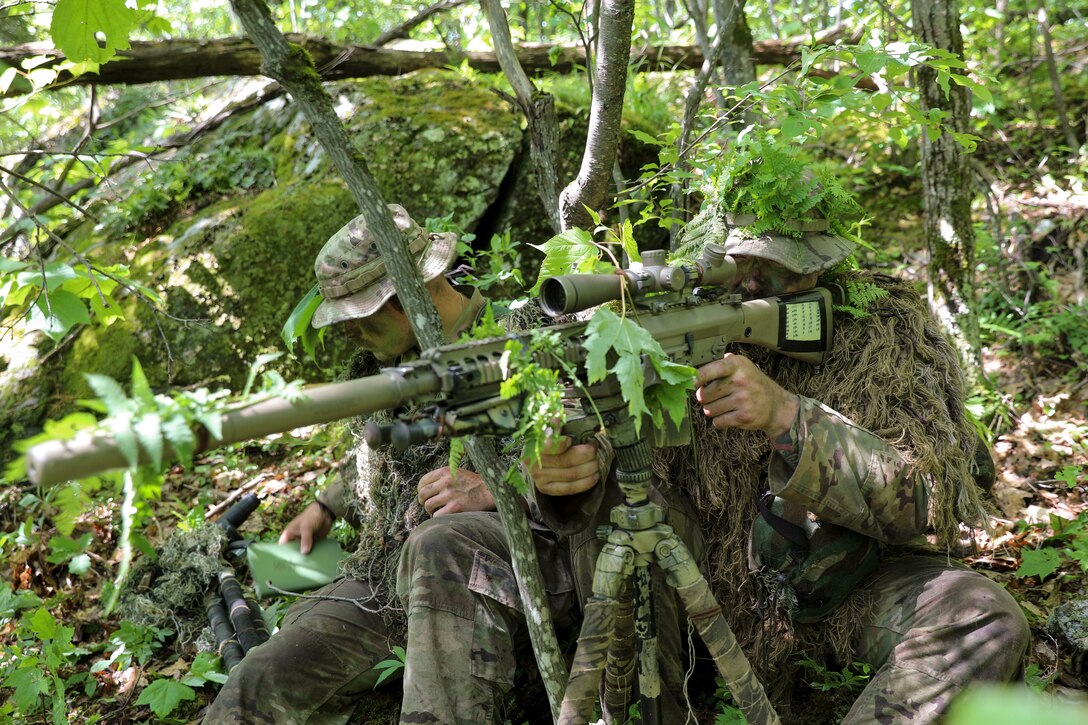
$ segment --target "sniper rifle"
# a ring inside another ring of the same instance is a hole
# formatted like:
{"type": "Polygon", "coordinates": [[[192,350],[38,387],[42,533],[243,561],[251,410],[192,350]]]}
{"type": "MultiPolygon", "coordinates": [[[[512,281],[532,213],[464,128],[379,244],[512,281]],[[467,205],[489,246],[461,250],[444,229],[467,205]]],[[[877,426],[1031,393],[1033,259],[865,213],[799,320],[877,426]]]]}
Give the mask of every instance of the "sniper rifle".
{"type": "MultiPolygon", "coordinates": [[[[724,289],[736,274],[736,264],[719,245],[710,244],[692,264],[666,265],[664,251],[644,253],[642,268],[618,270],[615,274],[572,274],[543,280],[539,300],[544,311],[554,316],[581,311],[626,295],[633,302],[638,324],[650,333],[673,362],[697,367],[720,357],[732,342],[757,345],[816,365],[822,361],[831,337],[833,295],[830,289],[818,288],[797,294],[744,301],[724,289]]],[[[450,344],[427,350],[412,362],[384,369],[376,375],[343,382],[307,387],[301,399],[272,398],[223,413],[218,436],[196,424],[194,453],[301,427],[393,409],[411,403],[425,403],[423,412],[387,425],[368,424],[367,441],[375,445],[389,443],[400,449],[442,436],[480,435],[501,436],[517,431],[522,399],[501,397],[499,387],[509,374],[505,352],[509,339],[528,341],[529,333],[517,332],[493,338],[450,344]]],[[[84,433],[68,440],[47,441],[29,449],[26,456],[28,478],[37,485],[50,485],[129,465],[113,436],[102,433],[84,433]]],[[[582,402],[589,413],[569,419],[563,431],[578,440],[587,440],[604,423],[606,430],[623,419],[621,404],[605,405],[604,398],[622,398],[614,379],[611,386],[595,386],[590,393],[603,399],[582,402]]],[[[585,380],[585,322],[571,322],[543,327],[559,336],[561,353],[538,354],[536,362],[548,368],[574,370],[585,380]]],[[[656,380],[652,369],[646,369],[647,386],[656,380]]],[[[675,435],[657,444],[680,443],[675,435]]],[[[174,455],[166,444],[163,458],[174,455]]],[[[141,462],[150,460],[141,449],[141,462]]]]}

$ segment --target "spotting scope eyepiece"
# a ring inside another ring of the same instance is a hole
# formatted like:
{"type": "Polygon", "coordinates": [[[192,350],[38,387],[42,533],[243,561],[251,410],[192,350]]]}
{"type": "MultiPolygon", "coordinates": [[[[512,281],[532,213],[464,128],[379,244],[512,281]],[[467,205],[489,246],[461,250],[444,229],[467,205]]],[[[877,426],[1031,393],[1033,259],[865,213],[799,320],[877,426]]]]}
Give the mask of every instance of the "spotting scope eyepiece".
{"type": "Polygon", "coordinates": [[[546,313],[554,317],[559,315],[582,311],[609,301],[620,299],[625,277],[617,274],[580,274],[559,276],[545,279],[540,287],[539,303],[546,313]]]}

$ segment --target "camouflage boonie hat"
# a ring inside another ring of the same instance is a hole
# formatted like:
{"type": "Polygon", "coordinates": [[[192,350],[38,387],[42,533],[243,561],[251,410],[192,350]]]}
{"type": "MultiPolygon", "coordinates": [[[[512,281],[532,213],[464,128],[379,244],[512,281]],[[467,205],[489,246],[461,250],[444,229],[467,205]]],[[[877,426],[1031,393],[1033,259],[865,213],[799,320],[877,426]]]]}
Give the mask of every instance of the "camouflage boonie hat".
{"type": "MultiPolygon", "coordinates": [[[[363,214],[350,221],[332,236],[318,255],[314,267],[319,289],[324,299],[314,312],[311,323],[316,329],[347,320],[364,318],[376,313],[396,292],[363,214]]],[[[404,234],[409,253],[416,261],[424,282],[428,282],[446,271],[455,257],[457,237],[453,233],[428,234],[411,218],[403,207],[390,203],[389,209],[398,228],[404,234]]]]}
{"type": "Polygon", "coordinates": [[[771,260],[798,274],[807,274],[828,269],[852,254],[856,246],[853,242],[834,235],[827,234],[828,223],[825,219],[803,220],[789,220],[785,222],[786,226],[802,233],[800,238],[769,233],[747,238],[741,228],[756,223],[755,215],[727,215],[726,222],[732,227],[723,244],[727,254],[752,256],[771,260]]]}

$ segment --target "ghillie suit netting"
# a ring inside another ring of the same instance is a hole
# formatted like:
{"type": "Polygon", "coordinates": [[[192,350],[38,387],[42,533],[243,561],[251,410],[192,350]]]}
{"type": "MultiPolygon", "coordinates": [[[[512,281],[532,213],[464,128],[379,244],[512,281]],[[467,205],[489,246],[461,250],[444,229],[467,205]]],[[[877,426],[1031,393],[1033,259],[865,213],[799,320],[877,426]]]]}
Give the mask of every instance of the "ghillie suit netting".
{"type": "MultiPolygon", "coordinates": [[[[929,522],[941,547],[958,542],[961,522],[977,527],[986,520],[980,494],[972,476],[978,436],[965,413],[963,379],[957,354],[919,295],[907,283],[885,276],[852,270],[828,282],[876,285],[889,293],[871,302],[864,317],[837,313],[831,352],[819,368],[752,346],[735,345],[732,351],[747,357],[786,390],[822,402],[894,446],[924,480],[929,496],[929,522]]],[[[830,617],[817,624],[795,624],[771,606],[757,576],[749,571],[747,548],[760,497],[765,491],[771,445],[763,432],[737,429],[715,430],[695,405],[692,410],[694,446],[655,451],[655,470],[661,479],[688,492],[697,507],[707,540],[709,580],[739,641],[764,681],[789,682],[782,675],[792,654],[800,650],[829,652],[847,664],[862,615],[871,606],[864,581],[830,617]]],[[[895,556],[895,547],[886,548],[883,556],[895,556]]]]}
{"type": "Polygon", "coordinates": [[[219,526],[205,524],[190,531],[179,530],[170,535],[160,548],[158,558],[142,557],[134,564],[126,587],[119,601],[119,612],[123,618],[138,625],[172,629],[176,632],[179,644],[184,647],[195,642],[208,623],[204,599],[217,575],[226,565],[222,553],[227,543],[227,536],[219,526]]]}

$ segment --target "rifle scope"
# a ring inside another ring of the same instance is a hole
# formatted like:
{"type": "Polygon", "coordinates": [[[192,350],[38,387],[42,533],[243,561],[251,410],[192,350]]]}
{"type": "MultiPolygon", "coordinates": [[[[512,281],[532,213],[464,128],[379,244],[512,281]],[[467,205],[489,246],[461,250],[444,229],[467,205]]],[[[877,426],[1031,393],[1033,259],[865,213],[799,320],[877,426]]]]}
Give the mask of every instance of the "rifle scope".
{"type": "Polygon", "coordinates": [[[666,250],[653,250],[643,253],[641,266],[635,269],[622,269],[610,274],[570,274],[545,279],[540,286],[539,304],[548,315],[555,316],[582,311],[609,301],[621,299],[625,285],[633,300],[642,301],[651,293],[671,292],[676,293],[695,286],[727,285],[736,275],[736,264],[720,244],[707,244],[699,258],[692,264],[666,264],[666,250]]]}

